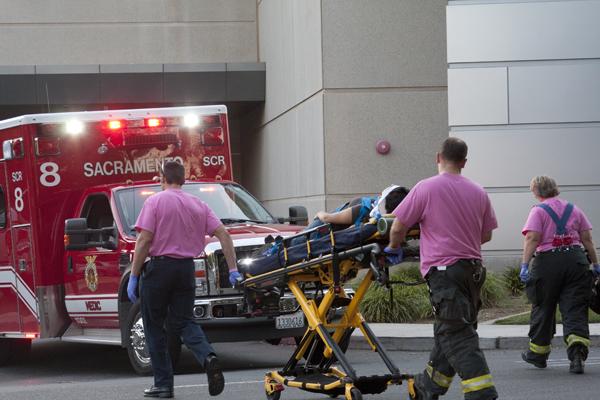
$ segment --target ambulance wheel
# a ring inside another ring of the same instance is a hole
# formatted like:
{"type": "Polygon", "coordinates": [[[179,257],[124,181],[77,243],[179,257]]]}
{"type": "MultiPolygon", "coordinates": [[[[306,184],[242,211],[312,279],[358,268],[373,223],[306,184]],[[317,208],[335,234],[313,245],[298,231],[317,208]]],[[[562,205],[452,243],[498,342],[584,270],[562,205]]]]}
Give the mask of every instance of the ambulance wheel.
{"type": "MultiPolygon", "coordinates": [[[[142,319],[140,302],[138,301],[131,307],[127,327],[127,333],[128,333],[126,346],[131,366],[138,375],[152,375],[152,367],[149,352],[146,343],[143,323],[142,319]]],[[[181,352],[181,342],[179,337],[168,335],[168,347],[174,371],[179,360],[181,352]]]]}

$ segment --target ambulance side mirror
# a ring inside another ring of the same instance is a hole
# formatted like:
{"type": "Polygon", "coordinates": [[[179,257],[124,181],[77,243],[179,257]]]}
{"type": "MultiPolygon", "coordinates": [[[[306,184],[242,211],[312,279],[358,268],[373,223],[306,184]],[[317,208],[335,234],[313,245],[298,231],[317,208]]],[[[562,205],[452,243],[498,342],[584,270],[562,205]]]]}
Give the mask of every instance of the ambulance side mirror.
{"type": "Polygon", "coordinates": [[[96,229],[88,228],[87,222],[87,218],[73,218],[65,220],[65,250],[83,250],[95,247],[101,247],[113,250],[117,249],[117,245],[115,240],[110,240],[110,236],[116,236],[116,226],[96,229]],[[109,238],[108,240],[104,240],[105,236],[109,238]]]}
{"type": "Polygon", "coordinates": [[[88,233],[87,218],[72,218],[65,220],[65,246],[66,250],[81,250],[93,247],[88,244],[89,231],[88,233]]]}
{"type": "Polygon", "coordinates": [[[289,223],[292,225],[308,225],[308,215],[306,207],[302,206],[290,206],[289,209],[289,223]]]}

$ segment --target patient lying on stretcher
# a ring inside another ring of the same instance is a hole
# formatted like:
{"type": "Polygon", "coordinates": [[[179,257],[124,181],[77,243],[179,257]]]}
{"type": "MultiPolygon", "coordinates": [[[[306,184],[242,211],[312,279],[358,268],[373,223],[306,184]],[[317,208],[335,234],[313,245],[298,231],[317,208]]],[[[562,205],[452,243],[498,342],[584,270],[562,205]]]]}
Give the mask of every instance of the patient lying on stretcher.
{"type": "Polygon", "coordinates": [[[258,275],[302,261],[330,253],[332,249],[332,242],[329,229],[334,230],[333,241],[336,251],[340,251],[366,244],[373,238],[377,231],[376,219],[383,214],[390,214],[409,192],[407,188],[393,186],[386,189],[380,198],[373,202],[366,212],[363,208],[363,201],[350,203],[340,211],[333,213],[318,213],[316,218],[306,229],[305,235],[301,233],[289,239],[277,238],[260,249],[244,264],[238,265],[238,270],[247,277],[258,275]],[[370,221],[374,223],[362,223],[370,221]],[[306,240],[310,240],[308,246],[306,240]]]}
{"type": "MultiPolygon", "coordinates": [[[[339,207],[332,213],[321,211],[317,213],[314,219],[305,229],[306,231],[325,224],[331,224],[335,231],[348,228],[352,225],[357,226],[363,223],[367,223],[372,218],[379,219],[382,215],[389,214],[394,210],[407,195],[409,191],[407,188],[395,185],[391,185],[382,191],[381,196],[371,197],[357,197],[339,207]]],[[[300,237],[292,240],[292,244],[302,243],[305,238],[300,237]]],[[[317,235],[312,235],[311,239],[319,236],[317,235]]]]}

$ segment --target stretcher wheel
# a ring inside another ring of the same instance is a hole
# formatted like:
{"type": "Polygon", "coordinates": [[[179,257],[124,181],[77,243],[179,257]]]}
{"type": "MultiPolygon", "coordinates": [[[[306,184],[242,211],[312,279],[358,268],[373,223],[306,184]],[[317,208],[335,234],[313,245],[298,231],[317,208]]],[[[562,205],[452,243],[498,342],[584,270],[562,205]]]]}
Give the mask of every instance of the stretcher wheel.
{"type": "Polygon", "coordinates": [[[415,385],[414,379],[409,379],[407,383],[408,388],[409,400],[418,400],[418,394],[415,385]]]}
{"type": "Polygon", "coordinates": [[[283,385],[275,381],[270,378],[270,374],[265,375],[265,384],[264,382],[265,393],[267,400],[279,400],[281,395],[281,391],[283,391],[283,385]]]}
{"type": "Polygon", "coordinates": [[[362,400],[362,394],[358,388],[354,387],[353,386],[350,390],[350,394],[351,398],[350,400],[362,400]]]}
{"type": "Polygon", "coordinates": [[[267,400],[279,400],[281,395],[281,392],[279,391],[277,391],[270,394],[266,392],[265,392],[267,400]]]}

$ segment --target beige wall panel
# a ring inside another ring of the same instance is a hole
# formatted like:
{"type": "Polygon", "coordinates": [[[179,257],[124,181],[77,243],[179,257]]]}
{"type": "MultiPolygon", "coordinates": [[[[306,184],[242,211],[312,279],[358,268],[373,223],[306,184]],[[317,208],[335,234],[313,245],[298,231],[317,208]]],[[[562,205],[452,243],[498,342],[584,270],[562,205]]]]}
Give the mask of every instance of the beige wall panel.
{"type": "Polygon", "coordinates": [[[324,87],[329,88],[386,87],[446,86],[445,0],[323,0],[323,53],[324,87]]]}
{"type": "Polygon", "coordinates": [[[0,59],[4,65],[37,64],[47,65],[80,64],[130,64],[169,63],[256,62],[256,26],[254,22],[216,23],[161,24],[119,24],[27,25],[0,25],[0,59]]]}
{"type": "Polygon", "coordinates": [[[485,125],[508,124],[508,94],[507,67],[496,67],[494,68],[465,68],[448,70],[448,98],[449,126],[466,125],[485,125]]]}
{"type": "Polygon", "coordinates": [[[593,122],[600,121],[600,60],[580,61],[563,65],[545,65],[513,66],[509,67],[510,124],[529,123],[560,122],[593,122]]]}
{"type": "Polygon", "coordinates": [[[463,131],[452,130],[451,135],[459,137],[467,142],[469,149],[468,161],[464,173],[486,187],[528,187],[532,177],[536,175],[548,175],[554,177],[560,185],[600,185],[600,162],[597,155],[600,144],[600,125],[592,126],[557,126],[542,128],[523,128],[515,126],[510,129],[463,131]]]}
{"type": "Polygon", "coordinates": [[[269,123],[257,132],[244,135],[242,142],[244,154],[244,184],[262,201],[282,200],[291,198],[310,197],[324,194],[323,121],[323,94],[318,94],[269,123]]]}
{"type": "Polygon", "coordinates": [[[436,173],[435,154],[442,142],[447,136],[447,91],[424,91],[364,90],[359,92],[351,91],[325,91],[325,126],[326,188],[328,196],[379,192],[391,183],[412,187],[418,180],[436,173]],[[391,152],[384,156],[376,153],[375,146],[378,139],[387,139],[391,144],[391,152]]]}
{"type": "Polygon", "coordinates": [[[259,5],[259,23],[260,61],[266,63],[266,89],[265,122],[269,121],[315,93],[322,88],[321,27],[321,15],[320,0],[263,0],[259,5]]]}
{"type": "Polygon", "coordinates": [[[29,23],[33,24],[44,23],[90,23],[109,22],[113,23],[130,22],[179,22],[202,21],[255,21],[256,15],[256,0],[115,0],[0,0],[0,24],[29,23]]]}
{"type": "Polygon", "coordinates": [[[447,25],[448,63],[525,60],[579,59],[600,57],[600,25],[597,20],[600,13],[600,1],[557,1],[512,2],[503,4],[457,4],[451,1],[447,9],[447,25]]]}

